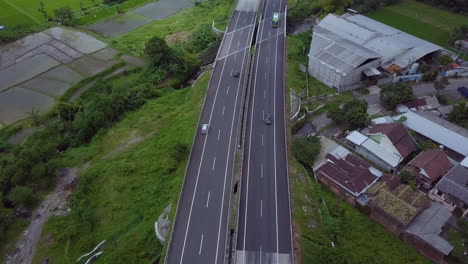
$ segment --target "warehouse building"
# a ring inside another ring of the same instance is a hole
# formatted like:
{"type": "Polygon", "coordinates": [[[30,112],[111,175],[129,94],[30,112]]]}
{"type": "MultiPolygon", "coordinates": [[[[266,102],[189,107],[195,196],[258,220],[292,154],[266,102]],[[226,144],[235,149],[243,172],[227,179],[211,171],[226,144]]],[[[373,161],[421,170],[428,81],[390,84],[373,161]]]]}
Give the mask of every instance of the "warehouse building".
{"type": "Polygon", "coordinates": [[[364,80],[371,80],[383,75],[404,75],[409,73],[414,63],[423,58],[429,60],[440,51],[441,47],[359,14],[347,13],[341,16],[329,14],[314,27],[311,48],[310,47],[308,73],[339,92],[356,88],[364,80]]]}

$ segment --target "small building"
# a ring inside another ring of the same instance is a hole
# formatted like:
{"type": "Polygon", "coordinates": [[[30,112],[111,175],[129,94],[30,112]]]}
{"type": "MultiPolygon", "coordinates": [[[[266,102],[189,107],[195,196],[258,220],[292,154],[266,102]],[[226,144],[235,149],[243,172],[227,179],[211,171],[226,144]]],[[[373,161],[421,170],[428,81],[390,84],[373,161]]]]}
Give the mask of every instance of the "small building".
{"type": "Polygon", "coordinates": [[[408,226],[403,237],[404,241],[416,248],[418,252],[438,263],[447,263],[444,259],[453,249],[455,247],[444,238],[440,235],[443,227],[448,221],[452,214],[449,210],[442,205],[431,201],[430,207],[421,212],[408,226]]]}
{"type": "Polygon", "coordinates": [[[319,181],[326,185],[337,195],[354,206],[358,198],[365,203],[365,197],[361,197],[368,188],[378,180],[378,178],[382,176],[382,173],[368,164],[363,160],[353,154],[346,149],[340,146],[339,146],[327,155],[325,160],[321,161],[313,168],[315,176],[319,181]]]}
{"type": "Polygon", "coordinates": [[[389,174],[385,174],[380,178],[378,182],[369,188],[366,194],[371,200],[369,204],[371,208],[370,217],[384,226],[388,230],[399,237],[403,233],[405,229],[421,211],[428,207],[430,202],[425,195],[416,191],[413,191],[411,187],[402,183],[397,175],[389,174]]]}
{"type": "Polygon", "coordinates": [[[429,57],[430,59],[444,48],[421,39],[362,15],[354,13],[346,13],[340,16],[329,14],[314,27],[312,41],[309,56],[309,65],[308,72],[317,79],[340,92],[357,88],[362,80],[376,81],[376,77],[386,74],[390,76],[410,73],[413,63],[421,59],[429,57]]]}
{"type": "Polygon", "coordinates": [[[430,189],[436,181],[448,173],[449,170],[452,169],[453,165],[450,161],[447,156],[442,150],[438,149],[432,149],[424,151],[417,156],[410,162],[408,164],[405,169],[413,174],[416,178],[418,185],[426,189],[430,189]]]}
{"type": "Polygon", "coordinates": [[[460,164],[458,164],[451,169],[435,186],[431,191],[429,195],[430,198],[443,204],[452,212],[457,208],[459,209],[463,217],[468,214],[468,168],[467,168],[460,164]]]}
{"type": "Polygon", "coordinates": [[[353,131],[345,138],[345,142],[350,146],[358,153],[388,172],[395,170],[400,163],[404,159],[400,155],[398,150],[394,147],[390,140],[385,135],[379,134],[371,135],[369,137],[357,131],[353,131]]]}
{"type": "Polygon", "coordinates": [[[440,107],[440,105],[437,98],[433,96],[423,96],[425,97],[421,97],[413,99],[405,103],[409,110],[416,111],[420,111],[436,109],[436,108],[440,107]]]}
{"type": "Polygon", "coordinates": [[[372,127],[367,134],[368,136],[372,137],[376,137],[380,136],[380,144],[385,145],[389,148],[393,148],[394,152],[398,152],[403,161],[410,156],[410,154],[417,150],[417,146],[416,142],[413,138],[409,133],[405,126],[400,123],[388,123],[386,124],[377,124],[372,127]]]}

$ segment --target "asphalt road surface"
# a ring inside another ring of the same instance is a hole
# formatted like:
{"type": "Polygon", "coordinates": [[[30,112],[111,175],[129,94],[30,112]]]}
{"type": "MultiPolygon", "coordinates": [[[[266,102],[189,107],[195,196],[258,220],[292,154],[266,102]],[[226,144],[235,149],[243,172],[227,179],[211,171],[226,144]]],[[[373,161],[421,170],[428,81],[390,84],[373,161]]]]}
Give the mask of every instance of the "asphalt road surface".
{"type": "Polygon", "coordinates": [[[249,110],[246,131],[246,141],[241,186],[241,194],[239,214],[236,260],[237,264],[248,264],[279,263],[284,264],[293,263],[291,216],[289,196],[289,189],[285,124],[285,91],[284,87],[285,57],[285,29],[286,21],[285,12],[286,0],[265,0],[262,17],[260,21],[257,35],[256,54],[254,60],[253,74],[251,78],[249,110]],[[280,28],[272,28],[272,17],[274,12],[280,13],[280,28]],[[272,124],[265,124],[265,116],[269,114],[272,118],[272,124]]]}
{"type": "Polygon", "coordinates": [[[170,264],[191,263],[207,264],[212,263],[224,263],[226,256],[228,215],[232,190],[234,152],[238,145],[241,110],[241,98],[247,83],[247,68],[255,25],[256,14],[258,7],[258,0],[239,0],[218,53],[211,81],[206,96],[196,135],[193,144],[177,209],[170,242],[165,262],[170,264]],[[209,130],[207,135],[202,135],[200,131],[203,124],[209,124],[209,130]],[[231,76],[237,71],[241,73],[238,78],[231,76]]]}

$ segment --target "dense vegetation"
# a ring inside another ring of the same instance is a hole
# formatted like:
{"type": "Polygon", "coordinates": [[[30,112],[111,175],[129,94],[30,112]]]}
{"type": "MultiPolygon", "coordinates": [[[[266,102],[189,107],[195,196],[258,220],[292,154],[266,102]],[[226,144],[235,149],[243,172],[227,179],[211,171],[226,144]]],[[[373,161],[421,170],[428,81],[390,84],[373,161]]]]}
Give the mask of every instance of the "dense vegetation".
{"type": "Polygon", "coordinates": [[[416,0],[434,6],[438,8],[443,8],[456,13],[468,13],[468,2],[465,0],[416,0]]]}
{"type": "MultiPolygon", "coordinates": [[[[146,103],[148,99],[158,97],[180,87],[198,68],[198,62],[197,58],[200,51],[212,44],[214,37],[206,32],[206,27],[201,27],[195,34],[194,45],[186,44],[199,48],[184,49],[179,47],[177,51],[167,45],[163,39],[153,38],[147,44],[147,53],[153,63],[145,70],[134,73],[134,77],[126,83],[117,85],[110,81],[99,80],[78,99],[72,103],[61,101],[56,106],[55,111],[59,118],[58,120],[49,120],[44,123],[44,128],[40,129],[23,144],[13,147],[5,143],[1,143],[3,153],[0,158],[0,241],[7,238],[6,231],[14,224],[18,217],[15,213],[18,209],[33,209],[47,192],[54,186],[56,179],[55,170],[62,166],[61,159],[69,149],[87,145],[94,136],[114,125],[125,113],[136,110],[146,103]],[[153,47],[156,42],[162,49],[153,47]]],[[[0,136],[0,142],[4,142],[5,138],[0,136]]]]}
{"type": "Polygon", "coordinates": [[[368,105],[366,101],[358,99],[354,99],[345,103],[341,108],[339,104],[331,104],[326,108],[328,108],[327,117],[330,118],[336,122],[341,123],[345,122],[349,127],[351,129],[355,129],[362,128],[370,124],[370,119],[367,110],[368,105]]]}
{"type": "Polygon", "coordinates": [[[466,101],[463,101],[458,104],[454,106],[452,110],[449,114],[448,117],[449,121],[453,122],[459,125],[464,127],[468,127],[468,106],[466,105],[466,101]]]}
{"type": "Polygon", "coordinates": [[[390,110],[394,110],[397,105],[408,101],[414,97],[413,91],[411,85],[407,83],[398,82],[389,84],[383,86],[380,94],[380,98],[382,103],[386,108],[390,110]]]}

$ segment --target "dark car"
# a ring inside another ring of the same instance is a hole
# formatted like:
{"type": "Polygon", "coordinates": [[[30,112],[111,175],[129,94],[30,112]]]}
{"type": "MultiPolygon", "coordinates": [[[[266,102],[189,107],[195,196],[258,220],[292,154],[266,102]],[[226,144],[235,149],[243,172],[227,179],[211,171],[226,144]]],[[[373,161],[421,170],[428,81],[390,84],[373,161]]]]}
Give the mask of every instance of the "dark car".
{"type": "Polygon", "coordinates": [[[238,78],[240,76],[240,72],[239,71],[235,71],[232,75],[233,77],[238,78]]]}
{"type": "Polygon", "coordinates": [[[468,98],[468,88],[464,87],[460,87],[456,89],[465,97],[468,98]]]}
{"type": "Polygon", "coordinates": [[[270,125],[271,125],[272,121],[272,118],[270,114],[268,113],[267,112],[264,122],[265,120],[265,124],[270,125]]]}

